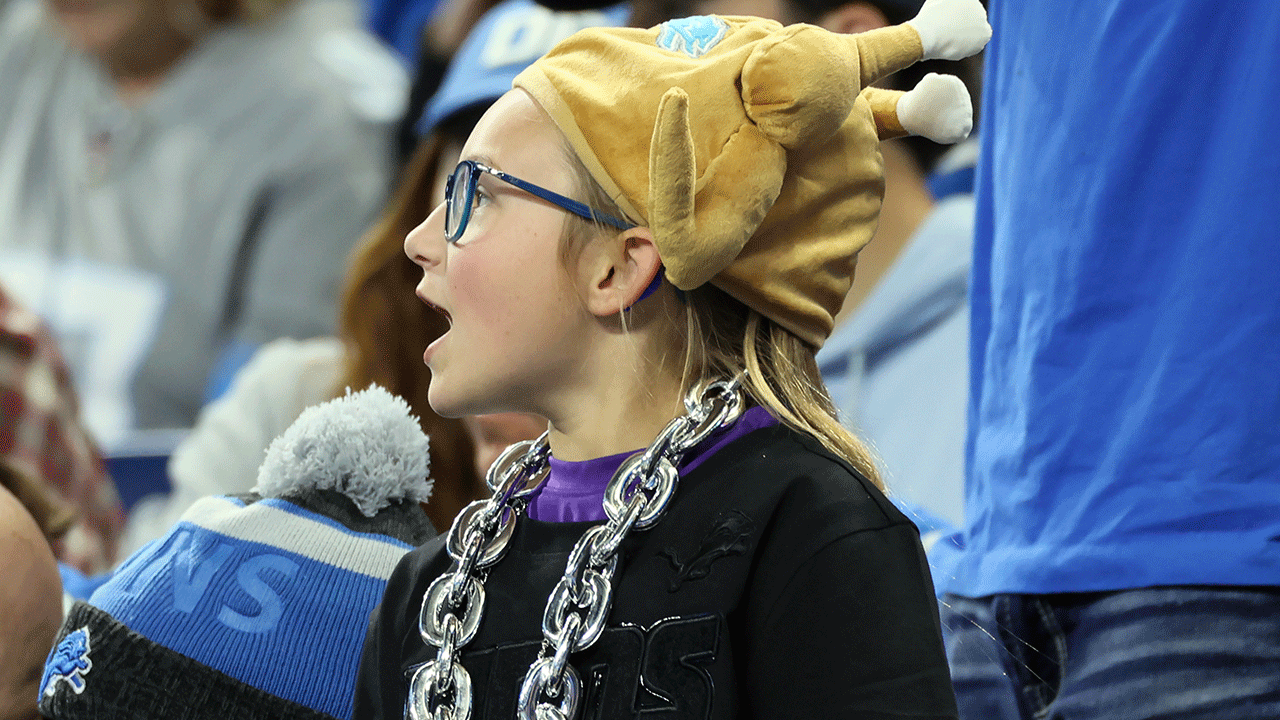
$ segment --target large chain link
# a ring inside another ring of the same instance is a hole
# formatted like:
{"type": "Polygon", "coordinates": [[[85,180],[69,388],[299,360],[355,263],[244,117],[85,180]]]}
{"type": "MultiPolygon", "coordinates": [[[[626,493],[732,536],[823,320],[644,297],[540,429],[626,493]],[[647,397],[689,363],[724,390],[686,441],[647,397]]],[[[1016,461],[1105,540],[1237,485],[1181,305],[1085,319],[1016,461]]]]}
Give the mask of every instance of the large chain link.
{"type": "MultiPolygon", "coordinates": [[[[671,421],[648,448],[629,457],[619,468],[606,487],[604,506],[608,522],[588,529],[571,550],[564,575],[550,594],[543,617],[544,650],[530,668],[519,692],[518,716],[523,720],[573,720],[578,710],[582,680],[568,661],[569,654],[591,647],[602,634],[609,614],[620,546],[629,532],[653,526],[667,509],[678,482],[677,460],[717,429],[735,421],[742,412],[741,380],[737,379],[701,384],[683,399],[687,414],[671,421]]],[[[450,570],[433,582],[423,597],[419,626],[424,642],[439,649],[436,658],[420,667],[411,680],[406,715],[411,720],[468,720],[471,709],[471,680],[457,658],[458,649],[474,639],[484,610],[483,570],[500,560],[530,496],[547,476],[550,452],[545,433],[540,439],[512,445],[491,467],[486,478],[494,497],[472,503],[458,515],[445,544],[453,563],[450,570]]]]}
{"type": "Polygon", "coordinates": [[[419,631],[425,643],[438,649],[436,658],[418,668],[411,679],[405,715],[411,720],[466,720],[470,717],[472,700],[471,678],[458,660],[458,650],[472,640],[478,630],[484,609],[483,571],[500,560],[514,531],[515,520],[532,493],[545,477],[549,468],[550,449],[545,432],[539,439],[511,445],[490,468],[485,479],[493,493],[490,499],[475,501],[462,510],[454,521],[446,541],[446,550],[453,561],[449,570],[434,581],[424,595],[419,618],[419,631]]]}

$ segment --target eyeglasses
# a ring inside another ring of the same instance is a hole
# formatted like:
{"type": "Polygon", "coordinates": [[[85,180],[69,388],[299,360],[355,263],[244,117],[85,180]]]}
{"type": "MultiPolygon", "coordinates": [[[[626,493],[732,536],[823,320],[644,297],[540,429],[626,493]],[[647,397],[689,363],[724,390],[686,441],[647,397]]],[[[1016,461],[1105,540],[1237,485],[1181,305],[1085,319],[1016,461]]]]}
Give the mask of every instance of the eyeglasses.
{"type": "Polygon", "coordinates": [[[465,231],[470,218],[480,173],[487,173],[503,181],[583,218],[607,224],[619,229],[630,229],[633,224],[607,214],[593,211],[585,204],[520,179],[475,161],[465,160],[460,162],[445,183],[445,239],[451,243],[457,241],[465,231]]]}

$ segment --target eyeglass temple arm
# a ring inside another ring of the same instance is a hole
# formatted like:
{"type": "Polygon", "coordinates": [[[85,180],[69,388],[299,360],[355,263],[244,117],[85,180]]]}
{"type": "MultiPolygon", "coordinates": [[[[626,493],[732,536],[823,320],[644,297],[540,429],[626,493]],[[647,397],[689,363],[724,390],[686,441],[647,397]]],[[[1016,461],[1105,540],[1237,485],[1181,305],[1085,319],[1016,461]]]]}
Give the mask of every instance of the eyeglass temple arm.
{"type": "Polygon", "coordinates": [[[619,229],[628,229],[636,226],[630,223],[605,213],[594,211],[582,203],[544,188],[537,186],[498,170],[492,170],[491,173],[502,180],[551,203],[555,204],[586,219],[602,222],[619,229]]]}

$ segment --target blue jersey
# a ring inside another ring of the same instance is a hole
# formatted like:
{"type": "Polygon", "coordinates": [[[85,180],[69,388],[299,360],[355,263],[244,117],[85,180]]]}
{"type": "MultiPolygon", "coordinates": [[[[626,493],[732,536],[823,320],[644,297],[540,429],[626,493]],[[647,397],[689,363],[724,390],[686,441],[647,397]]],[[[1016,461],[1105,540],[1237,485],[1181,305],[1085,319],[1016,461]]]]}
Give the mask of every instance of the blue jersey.
{"type": "Polygon", "coordinates": [[[1040,593],[1103,590],[1174,584],[1280,584],[1280,146],[1280,3],[1257,1],[1224,5],[1208,0],[1127,0],[1018,2],[990,1],[994,39],[988,49],[971,298],[971,389],[967,451],[966,529],[940,545],[940,590],[973,596],[1002,592],[1040,593]]]}

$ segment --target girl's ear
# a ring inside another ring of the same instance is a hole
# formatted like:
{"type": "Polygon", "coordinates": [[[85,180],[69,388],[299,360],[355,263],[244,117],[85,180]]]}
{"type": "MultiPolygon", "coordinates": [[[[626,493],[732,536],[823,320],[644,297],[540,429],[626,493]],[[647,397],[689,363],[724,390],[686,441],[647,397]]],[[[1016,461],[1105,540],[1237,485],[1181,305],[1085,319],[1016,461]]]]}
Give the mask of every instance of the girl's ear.
{"type": "Polygon", "coordinates": [[[600,317],[610,316],[631,307],[641,296],[663,267],[651,230],[646,227],[635,227],[620,232],[611,239],[590,244],[583,256],[585,303],[591,313],[600,317]]]}

